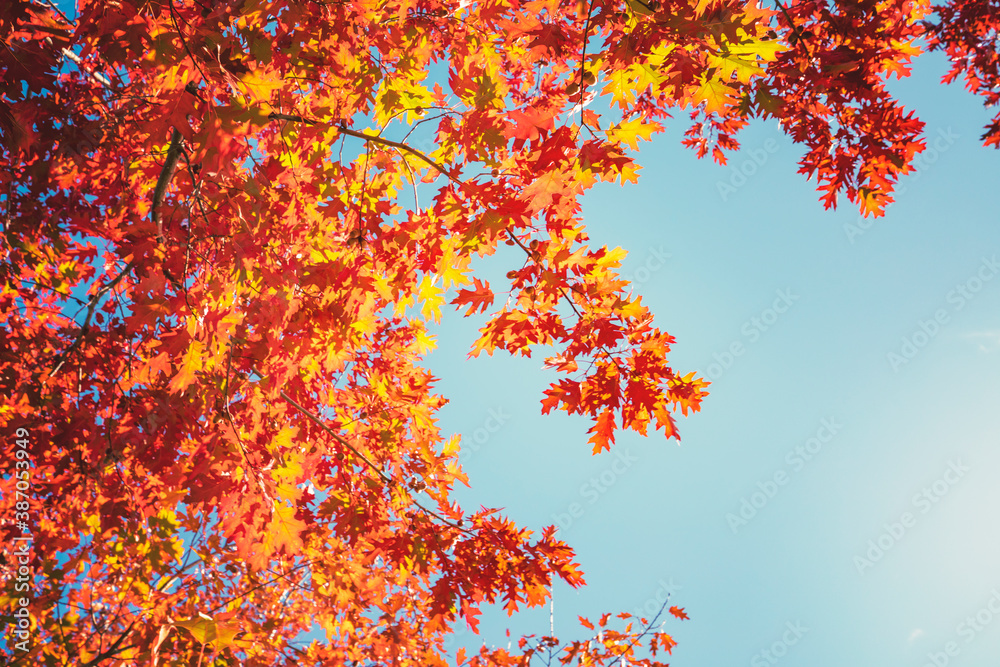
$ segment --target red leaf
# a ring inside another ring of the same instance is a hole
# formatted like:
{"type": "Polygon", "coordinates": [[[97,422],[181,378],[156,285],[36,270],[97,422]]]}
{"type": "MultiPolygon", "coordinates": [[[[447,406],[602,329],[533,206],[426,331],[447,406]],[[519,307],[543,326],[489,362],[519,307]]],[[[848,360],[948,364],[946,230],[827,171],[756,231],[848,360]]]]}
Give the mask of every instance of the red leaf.
{"type": "Polygon", "coordinates": [[[464,314],[467,316],[475,312],[485,312],[490,305],[494,302],[495,295],[491,290],[488,282],[481,281],[477,276],[474,280],[474,289],[461,289],[451,303],[456,306],[469,305],[469,307],[464,314]]]}
{"type": "Polygon", "coordinates": [[[539,137],[539,130],[551,130],[554,126],[554,119],[551,114],[528,106],[525,110],[514,110],[509,113],[509,118],[517,124],[512,127],[508,127],[507,136],[519,141],[533,141],[539,137]]]}
{"type": "Polygon", "coordinates": [[[680,619],[687,620],[689,619],[689,617],[684,610],[684,609],[676,606],[672,606],[669,610],[671,614],[680,619]]]}

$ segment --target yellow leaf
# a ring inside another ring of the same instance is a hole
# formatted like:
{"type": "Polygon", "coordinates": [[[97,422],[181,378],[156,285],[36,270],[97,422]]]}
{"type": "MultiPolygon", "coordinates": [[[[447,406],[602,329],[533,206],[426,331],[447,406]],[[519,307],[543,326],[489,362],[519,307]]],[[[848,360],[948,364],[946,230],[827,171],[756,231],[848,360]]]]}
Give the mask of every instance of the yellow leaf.
{"type": "Polygon", "coordinates": [[[275,503],[273,518],[265,539],[265,545],[268,551],[272,553],[280,549],[284,549],[286,553],[295,555],[302,547],[301,533],[306,529],[306,524],[295,517],[296,507],[281,503],[275,503]]]}
{"type": "Polygon", "coordinates": [[[374,285],[377,292],[380,297],[387,302],[393,302],[393,293],[388,278],[383,274],[379,273],[374,275],[374,285]]]}
{"type": "Polygon", "coordinates": [[[628,7],[639,16],[649,16],[655,13],[656,4],[651,4],[650,0],[626,0],[628,7]]]}
{"type": "Polygon", "coordinates": [[[176,374],[170,383],[170,390],[173,392],[181,392],[194,381],[196,372],[200,370],[203,366],[203,354],[204,348],[202,343],[196,340],[192,340],[186,352],[179,368],[176,374]]]}
{"type": "Polygon", "coordinates": [[[602,94],[610,94],[613,101],[623,108],[635,101],[636,97],[633,87],[633,81],[629,70],[615,70],[606,75],[607,83],[602,91],[602,94]]]}
{"type": "Polygon", "coordinates": [[[644,123],[640,118],[634,118],[631,120],[622,122],[609,129],[607,133],[608,139],[612,141],[620,141],[634,149],[638,150],[638,140],[639,138],[649,141],[653,133],[662,130],[662,126],[659,123],[653,122],[644,123]]]}
{"type": "Polygon", "coordinates": [[[186,629],[199,642],[205,644],[212,644],[220,648],[227,648],[235,642],[235,636],[241,632],[242,628],[234,623],[228,623],[216,622],[210,617],[200,613],[199,616],[194,618],[175,621],[173,625],[186,629]]]}
{"type": "Polygon", "coordinates": [[[421,314],[426,319],[432,319],[436,322],[440,322],[441,312],[441,306],[444,301],[444,289],[436,285],[436,278],[426,274],[422,279],[418,291],[418,298],[421,303],[421,314]]]}
{"type": "Polygon", "coordinates": [[[718,0],[696,0],[695,8],[695,12],[696,16],[702,16],[711,5],[715,4],[718,0]]]}
{"type": "Polygon", "coordinates": [[[623,259],[628,255],[627,251],[620,247],[608,249],[605,246],[605,254],[597,260],[596,264],[600,267],[618,267],[623,259]]]}
{"type": "Polygon", "coordinates": [[[533,182],[523,189],[523,197],[529,200],[531,207],[539,212],[553,203],[553,195],[565,190],[566,175],[560,170],[543,172],[533,182]]]}
{"type": "Polygon", "coordinates": [[[436,343],[435,338],[424,330],[420,328],[415,335],[415,342],[419,352],[422,355],[428,353],[436,348],[436,343]]]}
{"type": "Polygon", "coordinates": [[[620,179],[623,186],[627,182],[633,183],[633,184],[638,182],[638,172],[640,167],[634,163],[630,162],[631,163],[623,164],[620,168],[620,179]]]}
{"type": "Polygon", "coordinates": [[[245,87],[250,97],[258,101],[266,102],[270,100],[272,91],[283,86],[284,82],[272,74],[268,74],[263,70],[258,70],[249,72],[240,78],[245,87]]]}
{"type": "Polygon", "coordinates": [[[281,430],[274,439],[272,444],[275,452],[281,452],[290,448],[292,439],[296,434],[298,430],[296,427],[289,427],[281,430]]]}
{"type": "Polygon", "coordinates": [[[726,81],[730,80],[734,73],[737,80],[743,83],[749,83],[752,77],[764,74],[763,70],[757,65],[755,60],[746,60],[730,53],[722,56],[711,55],[708,57],[709,65],[719,69],[722,75],[722,79],[726,81]]]}
{"type": "Polygon", "coordinates": [[[726,84],[720,81],[712,79],[703,82],[697,91],[696,96],[699,101],[705,102],[705,111],[708,113],[714,112],[724,114],[726,110],[733,102],[734,97],[732,88],[726,84]]]}
{"type": "Polygon", "coordinates": [[[440,274],[442,278],[442,287],[446,290],[452,286],[467,284],[471,282],[470,278],[465,274],[469,271],[468,266],[470,259],[467,254],[460,255],[456,255],[453,245],[449,242],[446,246],[441,259],[438,264],[440,274]]]}
{"type": "Polygon", "coordinates": [[[446,441],[445,440],[442,450],[442,456],[448,457],[457,455],[460,451],[460,443],[461,439],[459,435],[454,435],[446,441]]]}
{"type": "Polygon", "coordinates": [[[302,496],[302,492],[295,483],[302,477],[303,469],[298,461],[293,459],[289,461],[283,466],[271,471],[276,484],[275,494],[278,498],[295,503],[302,496]]]}
{"type": "Polygon", "coordinates": [[[765,62],[769,62],[775,60],[778,52],[786,50],[788,47],[777,40],[762,40],[750,39],[749,41],[736,45],[728,45],[728,51],[733,55],[745,57],[755,57],[765,62]]]}
{"type": "Polygon", "coordinates": [[[622,302],[619,309],[619,312],[622,318],[626,319],[637,320],[643,317],[648,313],[647,309],[641,305],[641,296],[634,300],[622,302]]]}
{"type": "Polygon", "coordinates": [[[735,74],[738,81],[748,84],[753,76],[759,76],[764,73],[759,64],[773,61],[776,57],[777,53],[787,48],[777,40],[758,40],[748,36],[746,41],[736,44],[725,44],[722,51],[717,55],[710,55],[708,59],[710,66],[720,69],[722,74],[721,80],[726,83],[735,74]]]}

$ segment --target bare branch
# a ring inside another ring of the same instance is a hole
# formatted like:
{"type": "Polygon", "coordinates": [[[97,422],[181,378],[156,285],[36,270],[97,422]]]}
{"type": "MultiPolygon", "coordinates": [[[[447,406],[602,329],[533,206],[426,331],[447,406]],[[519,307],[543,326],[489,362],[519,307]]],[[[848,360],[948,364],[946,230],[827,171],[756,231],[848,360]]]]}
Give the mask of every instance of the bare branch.
{"type": "Polygon", "coordinates": [[[68,48],[63,48],[61,52],[65,57],[72,61],[91,79],[107,87],[112,85],[111,81],[103,74],[99,72],[93,72],[89,70],[83,60],[68,48]]]}

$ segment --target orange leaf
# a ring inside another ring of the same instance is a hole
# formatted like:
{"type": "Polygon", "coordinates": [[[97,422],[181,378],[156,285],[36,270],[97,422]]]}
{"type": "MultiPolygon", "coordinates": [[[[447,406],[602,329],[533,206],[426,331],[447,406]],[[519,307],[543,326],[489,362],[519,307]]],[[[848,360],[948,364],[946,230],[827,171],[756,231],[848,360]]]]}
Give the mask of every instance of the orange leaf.
{"type": "Polygon", "coordinates": [[[614,433],[615,429],[614,416],[611,410],[606,408],[601,413],[598,417],[594,425],[588,432],[592,434],[588,442],[593,444],[593,453],[596,454],[606,449],[610,449],[610,444],[615,443],[615,438],[614,433]]]}

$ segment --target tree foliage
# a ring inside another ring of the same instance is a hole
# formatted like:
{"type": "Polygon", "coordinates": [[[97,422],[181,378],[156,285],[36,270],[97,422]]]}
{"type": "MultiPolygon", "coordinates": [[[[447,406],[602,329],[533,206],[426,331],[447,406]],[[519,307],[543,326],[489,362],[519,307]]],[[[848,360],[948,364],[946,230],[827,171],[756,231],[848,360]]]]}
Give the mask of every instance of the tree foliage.
{"type": "MultiPolygon", "coordinates": [[[[30,587],[18,589],[18,560],[8,555],[1,601],[6,611],[24,603],[32,614],[27,652],[8,626],[9,664],[440,665],[447,661],[442,642],[457,622],[476,626],[480,606],[497,601],[510,611],[546,603],[553,580],[584,583],[572,552],[551,527],[535,535],[491,509],[467,512],[449,497],[455,484],[467,482],[457,461],[459,439],[441,434],[435,415],[444,402],[422,360],[435,344],[427,326],[454,312],[488,317],[470,354],[545,352],[553,379],[541,407],[588,417],[594,453],[611,448],[619,429],[678,437],[674,415],[699,409],[708,383],[668,365],[672,343],[617,271],[625,251],[588,245],[579,197],[598,182],[635,182],[634,150],[677,114],[690,116],[684,144],[723,163],[751,118],[773,119],[806,150],[799,171],[816,179],[825,207],[842,195],[866,213],[880,214],[923,143],[921,122],[888,94],[886,79],[906,76],[922,41],[947,53],[971,90],[997,102],[996,8],[991,0],[961,0],[936,9],[921,0],[804,1],[767,8],[740,0],[328,0],[85,0],[69,16],[41,0],[9,0],[0,6],[0,134],[4,245],[0,265],[0,421],[24,457],[6,456],[0,486],[6,538],[30,535],[30,587]],[[506,245],[521,255],[500,286],[474,275],[473,263],[506,245]]],[[[622,616],[616,631],[605,614],[597,625],[580,619],[591,640],[522,639],[516,648],[456,658],[469,665],[522,665],[543,654],[566,665],[656,664],[675,644],[653,621],[622,616]]],[[[994,120],[983,139],[998,146],[1000,121],[994,120]]]]}

